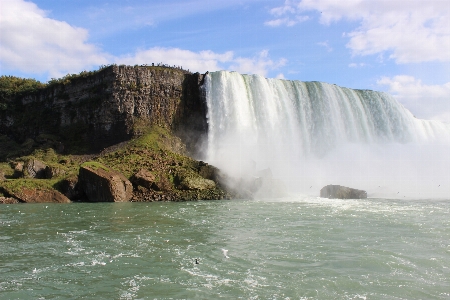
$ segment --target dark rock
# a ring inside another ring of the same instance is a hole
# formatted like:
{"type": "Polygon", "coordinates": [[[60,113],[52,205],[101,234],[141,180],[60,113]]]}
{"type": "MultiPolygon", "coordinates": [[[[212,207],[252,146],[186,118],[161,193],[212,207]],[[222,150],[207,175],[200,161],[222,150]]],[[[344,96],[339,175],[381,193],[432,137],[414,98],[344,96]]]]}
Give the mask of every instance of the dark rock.
{"type": "Polygon", "coordinates": [[[118,172],[102,166],[98,167],[94,166],[85,166],[81,165],[79,173],[79,183],[82,190],[86,195],[89,201],[94,202],[125,202],[131,200],[133,189],[131,182],[122,174],[118,172]]]}
{"type": "Polygon", "coordinates": [[[29,178],[44,179],[46,178],[46,170],[47,166],[42,162],[38,160],[32,159],[28,162],[27,167],[27,174],[29,178]]]}
{"type": "Polygon", "coordinates": [[[348,199],[363,199],[367,198],[367,192],[363,190],[360,190],[342,186],[338,185],[327,185],[320,190],[320,197],[327,198],[348,199]]]}
{"type": "Polygon", "coordinates": [[[140,186],[144,187],[148,189],[151,189],[153,184],[155,181],[155,175],[146,169],[141,169],[141,170],[136,173],[136,174],[132,176],[131,181],[133,183],[138,186],[140,186]]]}
{"type": "Polygon", "coordinates": [[[37,189],[23,188],[17,192],[13,192],[13,196],[23,202],[28,203],[70,203],[71,201],[65,196],[59,192],[55,190],[37,189]]]}
{"type": "Polygon", "coordinates": [[[51,179],[57,177],[59,177],[65,175],[65,171],[63,169],[56,167],[51,166],[47,166],[45,169],[45,178],[47,179],[51,179]]]}
{"type": "Polygon", "coordinates": [[[13,162],[10,164],[13,169],[14,169],[13,178],[18,178],[23,177],[24,163],[22,162],[13,162]]]}
{"type": "Polygon", "coordinates": [[[83,194],[78,187],[78,177],[73,176],[75,177],[65,178],[61,183],[61,192],[72,201],[77,200],[79,200],[83,198],[83,194]]]}
{"type": "Polygon", "coordinates": [[[207,164],[200,161],[199,164],[199,175],[204,178],[207,179],[215,181],[217,181],[220,176],[219,173],[220,172],[219,169],[213,166],[207,164]]]}

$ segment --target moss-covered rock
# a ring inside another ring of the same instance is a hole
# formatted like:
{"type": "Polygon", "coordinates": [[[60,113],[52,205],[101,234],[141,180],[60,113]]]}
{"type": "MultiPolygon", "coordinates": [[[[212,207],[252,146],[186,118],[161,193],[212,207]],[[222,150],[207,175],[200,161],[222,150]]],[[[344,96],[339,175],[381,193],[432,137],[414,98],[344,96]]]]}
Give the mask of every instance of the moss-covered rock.
{"type": "Polygon", "coordinates": [[[66,197],[62,194],[53,188],[55,182],[50,180],[30,179],[15,179],[11,180],[7,180],[1,183],[1,188],[4,194],[17,199],[21,202],[30,203],[70,203],[71,201],[66,197]]]}

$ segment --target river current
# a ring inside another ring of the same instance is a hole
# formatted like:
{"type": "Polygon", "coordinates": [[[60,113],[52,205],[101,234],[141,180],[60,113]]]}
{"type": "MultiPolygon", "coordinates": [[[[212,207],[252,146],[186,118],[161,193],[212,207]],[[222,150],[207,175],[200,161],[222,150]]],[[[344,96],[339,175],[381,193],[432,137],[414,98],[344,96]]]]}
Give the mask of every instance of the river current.
{"type": "Polygon", "coordinates": [[[291,196],[279,199],[187,202],[183,203],[97,203],[6,205],[0,206],[0,299],[345,299],[450,299],[450,200],[400,200],[378,199],[348,200],[325,199],[311,196],[291,196]]]}

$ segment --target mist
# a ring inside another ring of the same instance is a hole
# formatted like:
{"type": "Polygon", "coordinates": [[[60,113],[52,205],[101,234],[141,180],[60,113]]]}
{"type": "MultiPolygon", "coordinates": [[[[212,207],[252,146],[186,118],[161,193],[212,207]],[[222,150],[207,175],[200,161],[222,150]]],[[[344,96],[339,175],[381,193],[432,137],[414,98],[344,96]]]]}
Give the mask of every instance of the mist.
{"type": "Polygon", "coordinates": [[[208,133],[205,160],[221,169],[237,182],[250,182],[255,178],[268,175],[282,185],[285,193],[318,196],[321,188],[329,184],[337,184],[368,191],[368,197],[379,198],[438,199],[450,196],[450,124],[417,119],[390,95],[367,90],[354,90],[318,82],[307,82],[267,79],[257,75],[244,75],[234,72],[219,71],[208,74],[204,85],[208,110],[208,133]]]}

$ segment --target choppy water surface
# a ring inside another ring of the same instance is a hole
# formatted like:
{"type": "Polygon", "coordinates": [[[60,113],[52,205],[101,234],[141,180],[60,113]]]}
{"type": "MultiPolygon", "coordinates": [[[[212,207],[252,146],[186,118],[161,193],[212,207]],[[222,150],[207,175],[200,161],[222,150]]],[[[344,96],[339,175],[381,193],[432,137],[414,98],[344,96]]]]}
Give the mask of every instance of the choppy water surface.
{"type": "Polygon", "coordinates": [[[332,200],[310,197],[293,197],[284,199],[257,201],[205,201],[182,203],[71,204],[67,205],[0,205],[0,299],[213,299],[446,299],[450,298],[450,201],[418,200],[332,200]],[[226,258],[222,249],[229,250],[226,258]]]}

